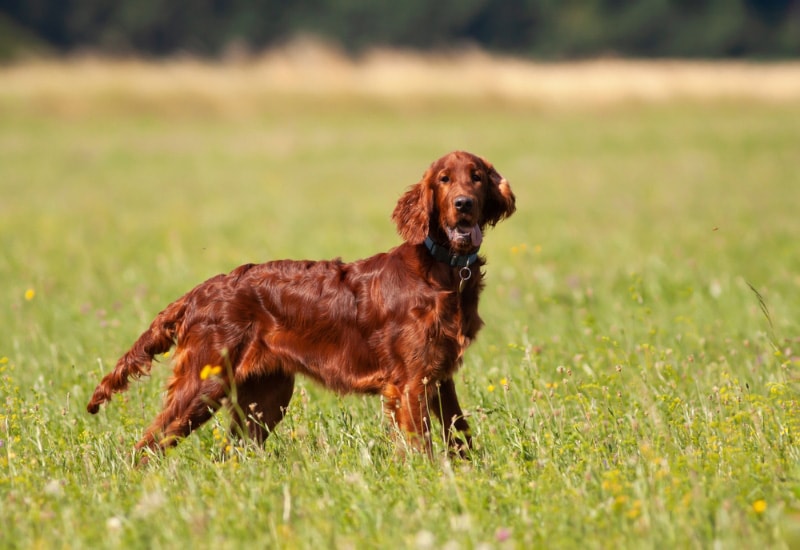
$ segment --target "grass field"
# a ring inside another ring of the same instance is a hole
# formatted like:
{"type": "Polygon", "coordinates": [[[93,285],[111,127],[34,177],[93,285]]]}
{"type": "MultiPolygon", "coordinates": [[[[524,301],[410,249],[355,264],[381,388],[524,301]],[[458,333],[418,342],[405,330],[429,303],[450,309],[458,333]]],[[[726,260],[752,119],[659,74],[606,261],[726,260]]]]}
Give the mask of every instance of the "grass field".
{"type": "Polygon", "coordinates": [[[799,548],[800,536],[800,96],[719,92],[710,76],[705,94],[624,95],[597,103],[576,93],[569,102],[492,89],[482,94],[415,96],[413,101],[378,93],[353,96],[346,85],[335,96],[254,88],[218,77],[218,87],[195,90],[182,79],[192,66],[146,67],[150,83],[132,91],[121,76],[92,82],[84,65],[17,67],[0,71],[0,511],[0,547],[273,548],[799,548]],[[134,468],[130,449],[159,407],[170,359],[94,418],[83,407],[95,385],[162,307],[203,279],[243,263],[288,257],[357,259],[399,243],[389,217],[397,197],[439,155],[459,147],[487,156],[508,179],[517,195],[518,213],[486,235],[488,283],[480,306],[486,325],[456,378],[463,405],[469,410],[477,447],[470,461],[447,461],[438,442],[436,460],[396,453],[377,398],[338,397],[301,381],[285,421],[262,449],[226,440],[227,420],[219,417],[148,467],[134,468]]]}

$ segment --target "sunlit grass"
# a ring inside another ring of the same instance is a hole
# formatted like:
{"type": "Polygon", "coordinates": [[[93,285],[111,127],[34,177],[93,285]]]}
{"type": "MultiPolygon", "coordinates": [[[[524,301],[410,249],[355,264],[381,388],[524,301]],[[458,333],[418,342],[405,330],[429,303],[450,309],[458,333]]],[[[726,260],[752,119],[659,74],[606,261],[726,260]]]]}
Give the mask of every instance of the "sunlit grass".
{"type": "Polygon", "coordinates": [[[798,543],[800,401],[798,396],[800,276],[798,193],[799,106],[790,102],[674,102],[554,111],[543,105],[470,99],[446,104],[296,99],[266,94],[242,116],[225,112],[172,111],[173,98],[133,108],[52,110],[22,97],[0,96],[0,324],[0,545],[10,547],[400,547],[747,547],[790,547],[798,543]],[[389,215],[399,194],[439,155],[459,147],[486,155],[510,181],[517,195],[519,212],[486,235],[488,284],[480,306],[486,325],[456,379],[462,401],[470,413],[477,450],[469,463],[398,454],[376,398],[334,396],[305,381],[299,385],[285,421],[263,449],[237,443],[228,437],[228,419],[221,415],[166,456],[134,469],[130,449],[157,410],[170,359],[94,418],[83,411],[96,382],[163,306],[199,281],[245,262],[287,257],[356,259],[398,243],[389,215]]]}

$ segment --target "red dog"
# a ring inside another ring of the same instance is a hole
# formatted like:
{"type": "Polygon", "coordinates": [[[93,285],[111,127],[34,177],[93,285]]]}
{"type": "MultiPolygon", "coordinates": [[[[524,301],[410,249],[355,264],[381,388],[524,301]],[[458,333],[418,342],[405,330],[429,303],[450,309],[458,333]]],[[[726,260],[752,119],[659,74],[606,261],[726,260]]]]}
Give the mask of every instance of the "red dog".
{"type": "Polygon", "coordinates": [[[296,373],[306,375],[332,390],[383,395],[385,409],[416,446],[431,451],[430,410],[440,419],[450,449],[461,454],[471,443],[468,426],[458,402],[453,377],[462,361],[463,353],[482,326],[478,306],[484,260],[477,254],[485,226],[492,226],[515,211],[515,198],[507,181],[486,160],[465,152],[452,152],[433,163],[421,180],[401,197],[391,216],[405,242],[392,250],[356,262],[328,261],[280,261],[244,265],[204,282],[165,308],[96,388],[86,409],[93,414],[115,393],[126,390],[129,379],[149,374],[152,358],[176,345],[173,371],[163,409],[135,447],[163,450],[206,422],[223,403],[232,408],[235,427],[261,442],[281,421],[292,396],[296,373]]]}

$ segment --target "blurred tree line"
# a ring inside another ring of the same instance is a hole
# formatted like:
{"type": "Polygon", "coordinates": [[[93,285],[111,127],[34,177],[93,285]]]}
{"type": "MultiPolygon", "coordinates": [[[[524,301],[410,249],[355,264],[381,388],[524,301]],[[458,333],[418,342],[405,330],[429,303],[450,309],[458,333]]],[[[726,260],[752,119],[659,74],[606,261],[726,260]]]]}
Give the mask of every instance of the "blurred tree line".
{"type": "Polygon", "coordinates": [[[0,0],[0,49],[22,49],[27,44],[61,52],[91,50],[114,54],[139,54],[161,56],[182,53],[218,57],[233,43],[256,51],[273,46],[303,32],[332,40],[354,54],[376,45],[424,49],[444,49],[476,44],[488,50],[549,59],[564,59],[606,55],[641,57],[729,57],[782,58],[800,55],[800,0],[353,0],[74,0],[0,0]]]}

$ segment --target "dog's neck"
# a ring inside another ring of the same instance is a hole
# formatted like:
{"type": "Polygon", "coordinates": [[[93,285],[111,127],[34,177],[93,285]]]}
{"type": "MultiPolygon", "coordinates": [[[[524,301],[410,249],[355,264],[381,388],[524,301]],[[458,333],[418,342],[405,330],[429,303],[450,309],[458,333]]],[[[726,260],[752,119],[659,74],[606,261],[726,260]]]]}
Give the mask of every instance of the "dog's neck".
{"type": "Polygon", "coordinates": [[[435,243],[431,237],[427,236],[424,242],[425,246],[433,258],[440,262],[447,264],[452,267],[460,267],[458,268],[468,267],[478,262],[478,250],[468,255],[461,255],[452,253],[449,248],[435,243]]]}

